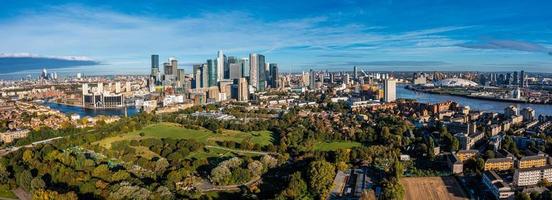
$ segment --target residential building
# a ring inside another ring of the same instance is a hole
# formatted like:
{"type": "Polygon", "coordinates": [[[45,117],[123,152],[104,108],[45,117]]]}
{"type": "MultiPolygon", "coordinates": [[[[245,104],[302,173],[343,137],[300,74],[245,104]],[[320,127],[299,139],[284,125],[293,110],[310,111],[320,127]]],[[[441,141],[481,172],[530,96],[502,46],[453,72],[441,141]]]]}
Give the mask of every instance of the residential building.
{"type": "Polygon", "coordinates": [[[491,158],[486,160],[484,170],[487,171],[492,171],[490,170],[497,171],[503,171],[513,169],[514,165],[514,160],[511,158],[491,158]]]}
{"type": "Polygon", "coordinates": [[[541,167],[517,169],[516,169],[514,173],[513,182],[514,185],[519,187],[520,186],[530,186],[538,184],[540,182],[545,179],[548,181],[552,181],[552,166],[543,166],[541,167]]]}
{"type": "Polygon", "coordinates": [[[396,100],[396,80],[392,79],[385,79],[384,82],[384,101],[387,102],[392,102],[396,100]]]}
{"type": "Polygon", "coordinates": [[[547,158],[543,155],[535,155],[533,156],[525,156],[519,159],[518,164],[518,168],[522,169],[538,167],[542,167],[546,165],[547,158]]]}
{"type": "Polygon", "coordinates": [[[509,185],[505,183],[501,177],[497,175],[494,171],[488,171],[483,174],[482,181],[484,184],[491,192],[496,198],[497,199],[508,199],[513,198],[514,194],[513,190],[509,185]]]}

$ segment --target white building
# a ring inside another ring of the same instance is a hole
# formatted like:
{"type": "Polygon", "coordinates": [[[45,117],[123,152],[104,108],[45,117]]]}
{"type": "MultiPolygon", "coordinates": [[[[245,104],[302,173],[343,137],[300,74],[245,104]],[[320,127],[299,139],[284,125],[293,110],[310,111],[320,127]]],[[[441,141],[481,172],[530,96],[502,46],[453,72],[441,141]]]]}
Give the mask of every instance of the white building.
{"type": "Polygon", "coordinates": [[[387,102],[392,102],[396,100],[396,80],[392,79],[385,79],[384,82],[384,101],[387,102]]]}
{"type": "Polygon", "coordinates": [[[552,181],[552,166],[545,166],[541,167],[532,168],[520,169],[516,169],[514,175],[514,180],[513,182],[515,186],[528,186],[535,185],[545,179],[548,181],[552,181]]]}

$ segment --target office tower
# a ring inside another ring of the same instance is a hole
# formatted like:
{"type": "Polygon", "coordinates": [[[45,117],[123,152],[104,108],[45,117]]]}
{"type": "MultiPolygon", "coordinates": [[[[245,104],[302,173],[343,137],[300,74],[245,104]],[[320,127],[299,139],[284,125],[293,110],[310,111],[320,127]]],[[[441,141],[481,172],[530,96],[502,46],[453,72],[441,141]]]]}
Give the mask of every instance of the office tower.
{"type": "Polygon", "coordinates": [[[217,63],[215,60],[209,59],[207,60],[208,82],[208,87],[215,86],[217,85],[217,77],[219,77],[217,73],[218,73],[217,69],[218,69],[217,63]]]}
{"type": "Polygon", "coordinates": [[[201,71],[201,88],[204,88],[208,87],[209,83],[209,73],[208,64],[202,64],[201,71]]]}
{"type": "Polygon", "coordinates": [[[131,92],[131,84],[128,80],[125,84],[125,91],[127,92],[131,92]]]}
{"type": "Polygon", "coordinates": [[[263,55],[257,54],[253,53],[255,54],[250,54],[250,84],[254,87],[255,87],[257,91],[264,91],[265,81],[266,80],[265,73],[265,58],[263,55]]]}
{"type": "Polygon", "coordinates": [[[231,64],[238,64],[239,62],[239,61],[236,57],[232,56],[229,56],[227,59],[227,61],[224,67],[224,79],[233,79],[230,77],[231,69],[231,64]]]}
{"type": "Polygon", "coordinates": [[[396,82],[394,79],[390,79],[388,78],[384,80],[384,101],[387,102],[392,102],[396,100],[396,82]]]}
{"type": "Polygon", "coordinates": [[[242,76],[242,65],[244,64],[237,62],[239,63],[230,63],[229,66],[229,76],[228,78],[232,80],[241,78],[242,76]]]}
{"type": "Polygon", "coordinates": [[[150,75],[153,80],[154,83],[156,83],[158,82],[160,78],[159,61],[159,55],[151,55],[151,73],[150,75]]]}
{"type": "Polygon", "coordinates": [[[342,77],[343,82],[345,85],[349,85],[350,83],[350,76],[348,73],[343,76],[342,75],[343,79],[342,77]]]}
{"type": "Polygon", "coordinates": [[[309,75],[309,89],[314,90],[315,88],[315,74],[313,70],[311,69],[310,68],[309,75]]]}
{"type": "Polygon", "coordinates": [[[522,70],[520,73],[520,79],[519,83],[520,87],[525,87],[526,85],[526,81],[525,72],[522,70]]]}
{"type": "Polygon", "coordinates": [[[169,59],[172,69],[173,70],[171,70],[173,74],[174,75],[176,76],[177,75],[178,63],[176,59],[175,58],[171,58],[169,59]]]}
{"type": "Polygon", "coordinates": [[[356,81],[358,79],[358,75],[357,66],[354,66],[353,73],[353,74],[354,77],[353,77],[356,81]]]}
{"type": "Polygon", "coordinates": [[[248,84],[246,79],[244,78],[240,78],[238,82],[238,101],[248,101],[248,94],[249,96],[248,88],[248,84]]]}
{"type": "Polygon", "coordinates": [[[177,69],[177,80],[180,81],[184,81],[185,79],[185,73],[184,69],[177,69]]]}
{"type": "Polygon", "coordinates": [[[334,82],[335,74],[334,73],[330,73],[330,83],[333,84],[334,82]]]}
{"type": "Polygon", "coordinates": [[[516,70],[513,74],[513,83],[511,84],[518,85],[519,85],[519,76],[517,71],[516,70]]]}
{"type": "Polygon", "coordinates": [[[240,62],[242,65],[242,76],[245,77],[249,77],[250,71],[250,66],[249,59],[247,58],[242,58],[241,57],[240,62]]]}
{"type": "Polygon", "coordinates": [[[278,78],[279,76],[278,67],[276,63],[272,63],[269,65],[270,71],[270,78],[271,84],[269,85],[273,88],[278,88],[278,78]]]}
{"type": "Polygon", "coordinates": [[[224,73],[225,67],[227,63],[227,58],[220,49],[217,53],[216,66],[216,81],[218,82],[224,79],[224,73]]]}
{"type": "Polygon", "coordinates": [[[169,63],[163,63],[164,70],[164,74],[165,76],[170,75],[172,75],[173,74],[172,69],[172,65],[169,63]]]}
{"type": "Polygon", "coordinates": [[[201,70],[196,70],[194,74],[194,77],[196,92],[199,91],[200,87],[201,89],[202,87],[201,81],[202,83],[201,74],[201,70]]]}

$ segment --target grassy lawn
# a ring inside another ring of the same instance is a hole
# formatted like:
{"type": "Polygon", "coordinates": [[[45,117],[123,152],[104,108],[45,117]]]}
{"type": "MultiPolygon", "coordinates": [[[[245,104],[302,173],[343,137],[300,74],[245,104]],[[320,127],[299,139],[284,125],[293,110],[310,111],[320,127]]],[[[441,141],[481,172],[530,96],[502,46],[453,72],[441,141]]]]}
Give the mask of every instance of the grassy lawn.
{"type": "Polygon", "coordinates": [[[349,141],[344,141],[340,142],[323,142],[315,144],[313,148],[314,150],[323,151],[329,151],[341,149],[348,149],[361,146],[361,143],[349,141]]]}
{"type": "Polygon", "coordinates": [[[159,138],[191,139],[207,144],[216,144],[216,141],[229,141],[240,142],[246,138],[250,138],[252,142],[263,146],[272,143],[272,136],[270,131],[263,131],[245,132],[230,130],[223,130],[221,134],[217,134],[205,129],[200,129],[198,130],[182,128],[180,125],[171,123],[157,123],[137,131],[112,137],[106,138],[97,142],[97,143],[106,148],[110,148],[112,143],[118,141],[126,140],[141,139],[150,137],[159,138]],[[144,134],[144,136],[140,136],[140,132],[144,134]]]}
{"type": "Polygon", "coordinates": [[[8,198],[17,199],[17,198],[9,188],[7,185],[0,185],[0,197],[8,198]]]}

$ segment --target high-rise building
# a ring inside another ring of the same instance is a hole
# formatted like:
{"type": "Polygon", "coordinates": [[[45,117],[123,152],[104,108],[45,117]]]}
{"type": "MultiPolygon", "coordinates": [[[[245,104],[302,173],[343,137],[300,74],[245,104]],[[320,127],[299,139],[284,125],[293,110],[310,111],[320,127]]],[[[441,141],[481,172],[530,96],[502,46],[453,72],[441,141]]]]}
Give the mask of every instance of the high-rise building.
{"type": "Polygon", "coordinates": [[[523,116],[523,120],[526,121],[532,121],[536,119],[535,116],[535,110],[529,107],[527,107],[521,110],[521,115],[523,116]]]}
{"type": "Polygon", "coordinates": [[[242,70],[243,65],[240,60],[239,62],[235,63],[230,63],[229,66],[230,70],[229,71],[229,77],[227,78],[234,80],[234,79],[238,79],[244,76],[242,75],[243,69],[242,70]]]}
{"type": "Polygon", "coordinates": [[[159,82],[160,78],[159,61],[159,55],[151,55],[151,73],[150,75],[153,80],[154,84],[155,83],[159,82]]]}
{"type": "Polygon", "coordinates": [[[266,69],[265,65],[266,65],[264,56],[260,54],[252,53],[254,54],[250,54],[250,84],[257,89],[255,90],[258,91],[264,91],[266,82],[266,69]]]}
{"type": "Polygon", "coordinates": [[[219,77],[218,74],[218,66],[216,61],[211,59],[209,59],[207,60],[208,82],[208,87],[216,86],[218,81],[217,78],[219,77]]]}
{"type": "Polygon", "coordinates": [[[249,77],[250,71],[250,66],[249,59],[247,58],[242,58],[238,61],[242,64],[242,76],[245,77],[249,77]]]}
{"type": "Polygon", "coordinates": [[[202,86],[201,81],[202,83],[201,75],[201,71],[199,68],[198,70],[194,70],[194,80],[196,92],[198,92],[201,87],[202,89],[202,86]]]}
{"type": "Polygon", "coordinates": [[[311,69],[310,68],[309,75],[309,89],[314,90],[315,88],[315,74],[313,70],[311,69]]]}
{"type": "Polygon", "coordinates": [[[354,66],[353,73],[353,74],[354,77],[353,77],[356,81],[358,79],[358,75],[357,66],[354,66]]]}
{"type": "Polygon", "coordinates": [[[525,75],[526,76],[524,71],[523,70],[520,72],[519,83],[520,87],[525,87],[526,85],[526,79],[525,75]]]}
{"type": "Polygon", "coordinates": [[[513,83],[511,84],[518,85],[519,85],[519,76],[517,71],[513,72],[513,83]]]}
{"type": "Polygon", "coordinates": [[[238,101],[247,101],[248,99],[249,92],[248,91],[248,84],[246,79],[244,78],[240,78],[238,82],[238,101]]]}
{"type": "Polygon", "coordinates": [[[273,88],[278,88],[278,76],[279,78],[278,65],[276,63],[272,63],[269,65],[270,71],[270,77],[271,84],[269,85],[273,88]]]}
{"type": "Polygon", "coordinates": [[[396,100],[396,81],[393,79],[388,78],[384,80],[384,101],[387,102],[392,102],[396,100]]]}
{"type": "Polygon", "coordinates": [[[216,66],[216,81],[218,82],[224,79],[225,66],[227,65],[227,58],[224,54],[222,50],[219,50],[217,53],[216,66]]]}
{"type": "Polygon", "coordinates": [[[209,87],[209,69],[207,64],[205,63],[206,64],[202,64],[201,71],[201,88],[205,88],[209,87]]]}
{"type": "Polygon", "coordinates": [[[250,54],[249,57],[250,57],[249,60],[250,71],[249,76],[249,84],[256,88],[258,85],[259,80],[258,79],[258,65],[259,67],[258,55],[256,54],[250,54]]]}

